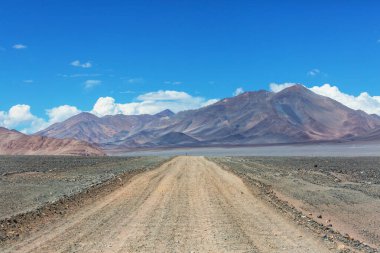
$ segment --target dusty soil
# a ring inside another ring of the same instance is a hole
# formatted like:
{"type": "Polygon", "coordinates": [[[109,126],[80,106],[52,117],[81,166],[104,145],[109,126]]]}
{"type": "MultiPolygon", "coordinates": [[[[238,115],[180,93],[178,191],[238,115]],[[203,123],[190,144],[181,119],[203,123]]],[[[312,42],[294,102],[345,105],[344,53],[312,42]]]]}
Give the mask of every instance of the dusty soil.
{"type": "Polygon", "coordinates": [[[302,226],[298,226],[260,198],[244,184],[240,178],[202,157],[177,157],[155,169],[134,176],[129,183],[90,203],[76,212],[45,226],[31,235],[10,244],[3,245],[0,251],[5,252],[301,252],[338,252],[337,245],[316,236],[302,226]]]}
{"type": "Polygon", "coordinates": [[[318,224],[324,225],[319,231],[322,236],[332,236],[349,243],[355,248],[363,248],[366,244],[375,249],[365,249],[369,252],[377,252],[380,246],[380,158],[375,157],[337,158],[273,157],[224,157],[213,160],[243,178],[247,184],[258,185],[266,189],[265,195],[272,196],[276,205],[291,212],[293,217],[297,222],[309,224],[311,229],[318,228],[318,224]],[[301,212],[301,215],[288,208],[290,206],[301,212]],[[329,234],[322,230],[326,227],[330,227],[329,234]],[[332,231],[340,232],[341,236],[332,231]]]}
{"type": "Polygon", "coordinates": [[[75,195],[91,187],[96,186],[111,179],[116,178],[125,173],[157,167],[162,162],[166,160],[164,157],[132,157],[128,158],[122,157],[69,157],[59,156],[55,157],[51,156],[0,156],[0,220],[34,210],[48,203],[52,203],[66,197],[75,195]]]}

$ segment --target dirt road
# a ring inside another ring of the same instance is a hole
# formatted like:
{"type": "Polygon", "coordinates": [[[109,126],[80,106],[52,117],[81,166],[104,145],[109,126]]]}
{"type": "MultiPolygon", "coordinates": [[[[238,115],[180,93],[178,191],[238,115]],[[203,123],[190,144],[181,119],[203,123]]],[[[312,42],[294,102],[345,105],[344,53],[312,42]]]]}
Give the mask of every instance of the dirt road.
{"type": "Polygon", "coordinates": [[[54,224],[49,224],[42,230],[0,251],[5,252],[294,252],[331,252],[322,241],[286,219],[261,200],[254,196],[238,177],[224,170],[202,157],[177,157],[158,168],[135,176],[131,182],[90,205],[54,224]]]}

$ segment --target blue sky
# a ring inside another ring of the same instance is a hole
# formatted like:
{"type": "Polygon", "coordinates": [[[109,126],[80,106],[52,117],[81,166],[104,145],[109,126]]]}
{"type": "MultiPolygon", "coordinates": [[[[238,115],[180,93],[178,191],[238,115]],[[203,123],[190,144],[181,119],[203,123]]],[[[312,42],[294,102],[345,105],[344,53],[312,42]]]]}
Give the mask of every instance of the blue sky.
{"type": "Polygon", "coordinates": [[[370,101],[375,108],[380,89],[380,5],[379,1],[220,1],[135,1],[27,0],[4,0],[0,4],[0,124],[10,128],[36,130],[38,124],[52,123],[52,109],[65,105],[70,107],[60,108],[73,114],[79,111],[101,112],[93,109],[99,99],[104,113],[144,113],[152,110],[140,109],[147,104],[152,108],[158,103],[158,110],[168,105],[183,109],[199,107],[216,99],[230,96],[239,88],[245,91],[269,88],[269,83],[302,83],[308,87],[321,86],[327,83],[345,95],[359,96],[363,92],[368,92],[370,101]],[[16,105],[28,105],[12,114],[30,112],[25,121],[21,118],[12,121],[10,109],[16,105]]]}

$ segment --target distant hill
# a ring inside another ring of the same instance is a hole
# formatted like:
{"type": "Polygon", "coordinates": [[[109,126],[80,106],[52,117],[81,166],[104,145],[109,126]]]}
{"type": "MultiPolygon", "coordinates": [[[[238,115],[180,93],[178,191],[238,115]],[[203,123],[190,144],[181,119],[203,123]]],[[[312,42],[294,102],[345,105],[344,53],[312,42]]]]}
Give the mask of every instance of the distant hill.
{"type": "Polygon", "coordinates": [[[85,142],[71,139],[58,139],[46,137],[38,136],[30,136],[26,135],[14,130],[9,130],[5,128],[0,127],[0,154],[3,155],[65,155],[88,156],[102,156],[106,154],[98,147],[94,145],[86,143],[85,142]]]}
{"type": "Polygon", "coordinates": [[[98,117],[92,114],[84,112],[70,118],[63,122],[55,124],[35,134],[38,135],[59,138],[69,138],[86,141],[92,143],[105,143],[119,140],[136,133],[142,130],[148,123],[153,121],[157,122],[166,120],[175,114],[169,110],[165,110],[155,115],[150,115],[146,114],[140,115],[122,115],[122,114],[111,116],[98,117]]]}
{"type": "Polygon", "coordinates": [[[63,122],[55,124],[36,134],[59,138],[72,138],[97,143],[107,148],[147,148],[151,147],[241,145],[292,143],[342,140],[364,136],[380,128],[380,117],[376,115],[369,115],[362,111],[353,110],[332,99],[314,93],[301,85],[296,85],[276,93],[267,91],[247,92],[234,97],[223,99],[211,105],[199,109],[180,112],[176,114],[166,111],[153,115],[123,115],[107,116],[100,118],[88,113],[82,113],[63,122]]]}

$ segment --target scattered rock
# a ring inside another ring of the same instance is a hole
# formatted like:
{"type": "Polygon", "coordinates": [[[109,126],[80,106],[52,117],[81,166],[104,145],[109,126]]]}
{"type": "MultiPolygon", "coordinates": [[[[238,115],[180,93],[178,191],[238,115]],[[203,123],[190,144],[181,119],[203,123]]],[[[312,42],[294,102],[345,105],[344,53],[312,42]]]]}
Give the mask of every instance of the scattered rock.
{"type": "Polygon", "coordinates": [[[322,219],[322,215],[318,215],[317,218],[322,219]]]}
{"type": "Polygon", "coordinates": [[[6,240],[7,236],[6,235],[3,231],[0,231],[0,241],[2,241],[6,240]]]}

